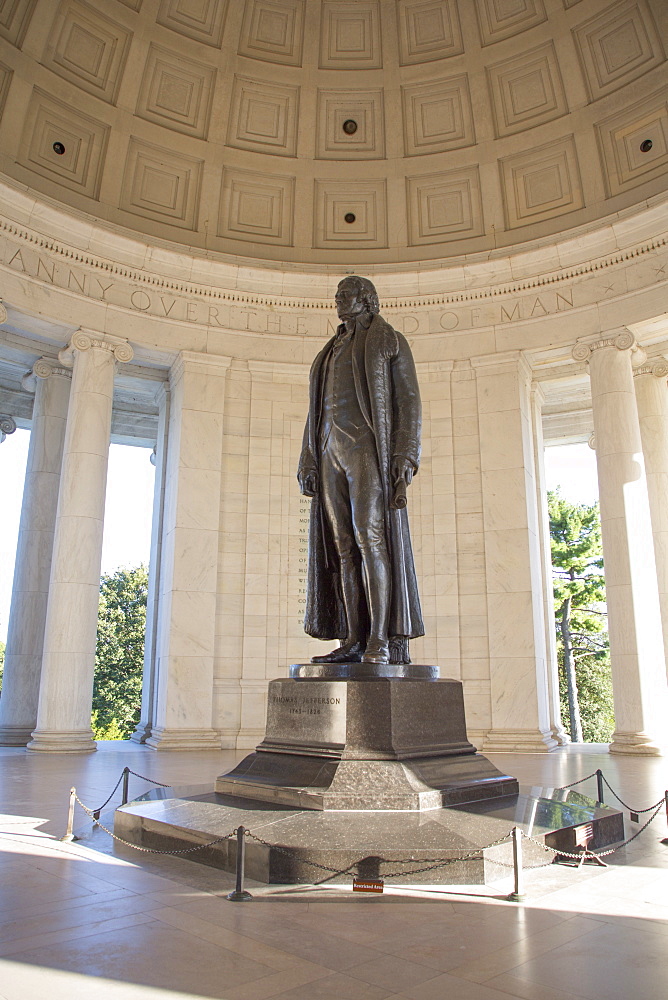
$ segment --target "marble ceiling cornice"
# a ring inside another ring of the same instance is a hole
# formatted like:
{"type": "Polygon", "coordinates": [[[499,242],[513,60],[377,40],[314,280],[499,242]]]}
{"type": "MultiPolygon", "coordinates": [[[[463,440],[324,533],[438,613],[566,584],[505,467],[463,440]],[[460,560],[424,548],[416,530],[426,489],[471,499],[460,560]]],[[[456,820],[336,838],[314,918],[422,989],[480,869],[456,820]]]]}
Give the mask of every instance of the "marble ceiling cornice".
{"type": "MultiPolygon", "coordinates": [[[[154,290],[196,298],[210,299],[233,304],[327,312],[331,311],[330,299],[274,294],[252,293],[235,289],[221,289],[201,282],[173,279],[106,259],[99,255],[83,251],[10,220],[1,219],[0,231],[39,251],[54,255],[72,264],[102,272],[138,285],[150,286],[154,290]]],[[[628,262],[651,253],[668,245],[668,236],[660,236],[637,243],[632,246],[602,255],[586,263],[554,269],[543,275],[537,275],[513,281],[505,281],[493,286],[473,288],[439,295],[419,294],[408,296],[396,296],[383,292],[384,308],[394,310],[428,308],[473,303],[498,299],[564,284],[628,262]]],[[[444,267],[444,274],[452,274],[453,268],[444,267]]],[[[364,273],[374,273],[368,267],[364,273]]],[[[464,265],[469,269],[476,265],[464,265]]],[[[11,259],[5,266],[11,266],[11,259]]],[[[39,275],[31,275],[38,280],[39,275]]]]}

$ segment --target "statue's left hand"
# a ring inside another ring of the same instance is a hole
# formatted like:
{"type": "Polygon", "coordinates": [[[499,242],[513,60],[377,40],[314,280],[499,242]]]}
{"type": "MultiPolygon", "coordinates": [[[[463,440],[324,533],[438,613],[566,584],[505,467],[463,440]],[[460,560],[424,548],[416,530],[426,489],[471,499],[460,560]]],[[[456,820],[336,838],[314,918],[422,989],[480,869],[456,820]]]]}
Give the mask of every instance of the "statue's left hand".
{"type": "Polygon", "coordinates": [[[315,497],[318,492],[318,473],[314,470],[300,470],[298,474],[298,479],[301,493],[308,497],[315,497]]]}
{"type": "Polygon", "coordinates": [[[393,484],[396,484],[399,480],[404,479],[407,485],[411,483],[415,470],[413,463],[407,458],[403,456],[396,456],[392,459],[390,470],[393,484]]]}

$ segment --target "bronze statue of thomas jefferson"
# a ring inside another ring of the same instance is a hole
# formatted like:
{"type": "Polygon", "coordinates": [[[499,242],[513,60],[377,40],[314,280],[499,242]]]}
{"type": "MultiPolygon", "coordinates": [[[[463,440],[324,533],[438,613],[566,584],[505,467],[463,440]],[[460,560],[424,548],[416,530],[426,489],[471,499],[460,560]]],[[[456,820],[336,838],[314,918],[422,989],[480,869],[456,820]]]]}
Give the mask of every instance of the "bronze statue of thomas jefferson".
{"type": "Polygon", "coordinates": [[[315,358],[310,375],[310,403],[298,473],[301,493],[312,498],[309,541],[309,563],[305,631],[316,638],[341,640],[340,647],[327,655],[313,658],[313,662],[360,662],[378,664],[409,662],[407,640],[424,634],[405,503],[405,490],[418,470],[420,454],[421,406],[414,362],[406,339],[380,317],[378,295],[369,279],[349,275],[339,283],[335,298],[340,324],[335,335],[315,358]]]}

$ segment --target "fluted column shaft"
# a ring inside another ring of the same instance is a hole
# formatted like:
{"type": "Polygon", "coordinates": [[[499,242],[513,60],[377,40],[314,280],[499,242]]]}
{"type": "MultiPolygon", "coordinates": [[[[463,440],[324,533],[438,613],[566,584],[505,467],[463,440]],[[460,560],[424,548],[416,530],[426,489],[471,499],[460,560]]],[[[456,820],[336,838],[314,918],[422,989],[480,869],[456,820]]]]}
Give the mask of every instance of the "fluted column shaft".
{"type": "Polygon", "coordinates": [[[545,622],[546,672],[548,711],[552,737],[560,746],[570,743],[570,737],[564,730],[561,715],[559,691],[558,662],[556,640],[550,528],[545,469],[545,451],[542,421],[543,393],[539,386],[533,383],[531,393],[531,402],[537,513],[537,525],[541,559],[541,578],[543,594],[543,610],[545,622]]]}
{"type": "Polygon", "coordinates": [[[661,621],[647,488],[630,353],[636,346],[632,335],[623,329],[604,334],[597,339],[578,343],[573,353],[576,359],[589,361],[598,475],[615,716],[615,730],[610,748],[612,752],[639,754],[659,754],[667,741],[666,730],[668,702],[661,621]]]}
{"type": "Polygon", "coordinates": [[[68,348],[59,355],[61,363],[74,365],[66,427],[46,619],[37,725],[27,749],[35,751],[83,752],[95,750],[90,723],[98,609],[103,526],[115,361],[130,361],[133,351],[125,341],[79,330],[73,336],[68,348]]]}
{"type": "Polygon", "coordinates": [[[46,612],[62,455],[70,388],[71,371],[44,357],[38,361],[24,381],[24,386],[35,392],[30,441],[23,495],[4,668],[2,696],[0,700],[0,745],[26,745],[36,725],[46,612]]]}
{"type": "Polygon", "coordinates": [[[140,720],[131,738],[136,742],[143,743],[151,736],[155,722],[157,675],[157,628],[159,609],[160,584],[162,573],[162,538],[164,511],[167,448],[170,404],[170,390],[168,384],[162,384],[156,395],[159,411],[158,432],[153,461],[155,472],[150,557],[150,569],[148,586],[141,712],[140,720]]]}
{"type": "MultiPolygon", "coordinates": [[[[668,390],[666,383],[668,364],[663,360],[647,362],[635,371],[634,379],[642,444],[647,480],[663,631],[664,651],[668,651],[668,390]]],[[[668,660],[666,666],[668,672],[668,660]]]]}

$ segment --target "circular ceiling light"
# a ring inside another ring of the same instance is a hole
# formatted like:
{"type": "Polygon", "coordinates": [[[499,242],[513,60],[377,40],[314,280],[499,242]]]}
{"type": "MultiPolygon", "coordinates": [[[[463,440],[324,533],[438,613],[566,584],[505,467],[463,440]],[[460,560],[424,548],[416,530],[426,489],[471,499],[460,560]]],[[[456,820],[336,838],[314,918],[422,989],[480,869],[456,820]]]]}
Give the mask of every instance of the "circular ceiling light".
{"type": "Polygon", "coordinates": [[[52,147],[54,151],[57,155],[63,155],[65,152],[65,147],[63,143],[59,141],[54,142],[52,147]]]}
{"type": "Polygon", "coordinates": [[[356,217],[354,213],[350,212],[347,212],[344,217],[344,221],[349,224],[351,224],[355,222],[356,221],[356,217]]]}
{"type": "Polygon", "coordinates": [[[357,122],[352,119],[348,119],[343,122],[342,128],[344,132],[348,135],[354,135],[358,128],[357,122]]]}
{"type": "Polygon", "coordinates": [[[653,148],[653,143],[651,139],[646,139],[640,143],[640,150],[644,153],[648,152],[653,148]]]}

